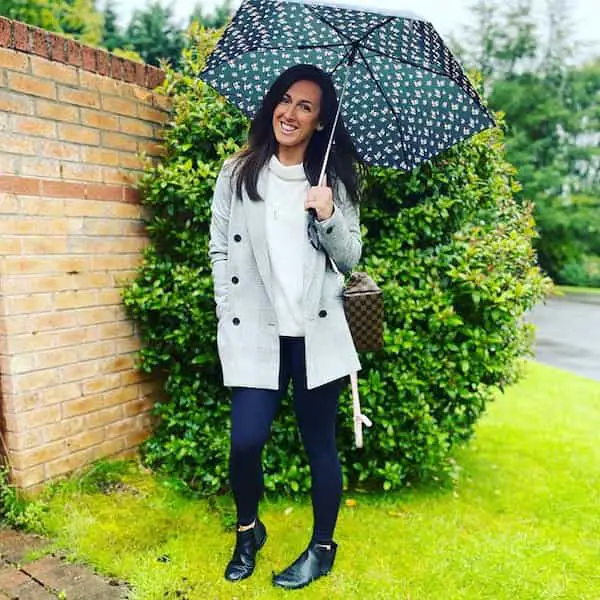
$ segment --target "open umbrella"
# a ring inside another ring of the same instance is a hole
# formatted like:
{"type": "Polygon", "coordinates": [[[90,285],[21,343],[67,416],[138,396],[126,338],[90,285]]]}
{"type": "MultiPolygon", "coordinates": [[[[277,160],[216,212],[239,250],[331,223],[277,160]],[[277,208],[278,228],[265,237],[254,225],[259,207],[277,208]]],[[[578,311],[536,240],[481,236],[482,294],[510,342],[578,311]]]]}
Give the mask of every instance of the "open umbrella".
{"type": "Polygon", "coordinates": [[[452,53],[430,23],[411,13],[381,9],[370,10],[329,0],[246,0],[239,8],[201,73],[201,78],[252,118],[272,83],[285,69],[300,63],[314,64],[330,74],[339,93],[341,114],[361,158],[368,164],[409,170],[475,133],[494,125],[494,121],[452,53]]]}
{"type": "MultiPolygon", "coordinates": [[[[249,116],[253,117],[274,80],[286,69],[298,64],[312,64],[329,73],[339,93],[339,106],[318,182],[323,182],[336,125],[340,114],[361,158],[368,164],[409,170],[470,136],[494,125],[494,121],[457,61],[431,24],[412,13],[382,9],[371,9],[325,0],[245,0],[208,59],[200,77],[249,116]]],[[[351,376],[356,446],[362,446],[362,424],[372,424],[360,409],[356,373],[351,376]]]]}

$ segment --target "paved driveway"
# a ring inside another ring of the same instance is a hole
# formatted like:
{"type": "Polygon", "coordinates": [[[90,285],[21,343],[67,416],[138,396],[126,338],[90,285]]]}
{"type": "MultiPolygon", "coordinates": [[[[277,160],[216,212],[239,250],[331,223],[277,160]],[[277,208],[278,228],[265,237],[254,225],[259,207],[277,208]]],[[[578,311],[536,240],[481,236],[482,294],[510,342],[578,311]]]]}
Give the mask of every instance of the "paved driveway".
{"type": "Polygon", "coordinates": [[[554,297],[545,304],[538,305],[530,315],[529,320],[538,326],[535,345],[536,359],[543,363],[570,371],[574,373],[600,381],[600,295],[568,295],[563,297],[554,297]]]}

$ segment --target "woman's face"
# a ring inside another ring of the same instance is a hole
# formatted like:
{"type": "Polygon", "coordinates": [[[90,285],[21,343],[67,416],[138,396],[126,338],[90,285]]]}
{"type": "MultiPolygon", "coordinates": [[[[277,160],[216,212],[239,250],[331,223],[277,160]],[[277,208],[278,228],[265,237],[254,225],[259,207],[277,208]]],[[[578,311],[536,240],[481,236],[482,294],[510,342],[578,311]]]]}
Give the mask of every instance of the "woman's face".
{"type": "Polygon", "coordinates": [[[293,84],[284,95],[274,110],[272,124],[275,138],[279,146],[279,151],[288,154],[292,153],[300,162],[304,157],[305,151],[313,134],[320,124],[319,119],[322,93],[320,87],[312,81],[301,80],[293,84]]]}

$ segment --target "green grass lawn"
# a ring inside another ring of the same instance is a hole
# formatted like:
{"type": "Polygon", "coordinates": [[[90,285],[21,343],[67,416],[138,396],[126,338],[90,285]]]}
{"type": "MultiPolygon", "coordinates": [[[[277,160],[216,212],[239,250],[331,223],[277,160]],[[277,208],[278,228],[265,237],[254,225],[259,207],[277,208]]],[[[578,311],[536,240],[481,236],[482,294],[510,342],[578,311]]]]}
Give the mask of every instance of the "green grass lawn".
{"type": "Polygon", "coordinates": [[[270,538],[260,554],[254,577],[234,585],[224,581],[221,574],[232,550],[233,533],[224,528],[230,509],[229,499],[213,503],[183,498],[146,474],[134,473],[126,478],[127,484],[110,493],[75,493],[73,483],[52,497],[46,523],[59,548],[67,549],[73,559],[89,561],[104,572],[124,578],[133,584],[135,600],[273,599],[277,598],[439,600],[600,600],[600,384],[540,365],[530,364],[526,379],[497,399],[482,420],[472,445],[455,453],[460,472],[454,489],[417,489],[379,495],[347,494],[356,504],[342,508],[336,540],[341,544],[333,573],[302,591],[288,592],[271,588],[270,573],[285,566],[305,547],[312,519],[308,501],[272,500],[265,502],[262,513],[270,538]]]}
{"type": "Polygon", "coordinates": [[[557,295],[562,295],[570,293],[579,294],[600,294],[600,288],[588,288],[584,287],[564,286],[558,286],[555,288],[557,295]]]}

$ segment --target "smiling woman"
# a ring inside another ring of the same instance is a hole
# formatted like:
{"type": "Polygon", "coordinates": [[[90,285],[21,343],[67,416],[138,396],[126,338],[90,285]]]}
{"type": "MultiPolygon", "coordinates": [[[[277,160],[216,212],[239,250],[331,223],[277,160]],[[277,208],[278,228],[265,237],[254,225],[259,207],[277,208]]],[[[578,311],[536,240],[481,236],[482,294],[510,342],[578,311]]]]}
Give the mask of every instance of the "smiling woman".
{"type": "Polygon", "coordinates": [[[307,548],[296,561],[272,580],[276,586],[298,589],[331,571],[337,548],[333,538],[342,492],[342,474],[336,446],[336,414],[342,379],[360,367],[344,313],[341,293],[344,279],[332,269],[328,256],[343,270],[352,268],[360,258],[362,244],[357,209],[357,155],[341,120],[335,125],[337,98],[330,77],[313,65],[297,65],[282,73],[267,92],[250,128],[247,150],[226,163],[217,180],[213,202],[209,251],[212,262],[218,325],[217,339],[225,386],[232,387],[230,481],[236,505],[238,526],[235,550],[224,574],[228,581],[239,581],[253,574],[257,552],[266,541],[266,528],[258,517],[258,506],[263,488],[261,453],[290,380],[293,384],[294,409],[312,470],[313,534],[307,548]],[[333,185],[317,185],[327,142],[335,126],[335,146],[328,163],[327,178],[333,185]]]}

